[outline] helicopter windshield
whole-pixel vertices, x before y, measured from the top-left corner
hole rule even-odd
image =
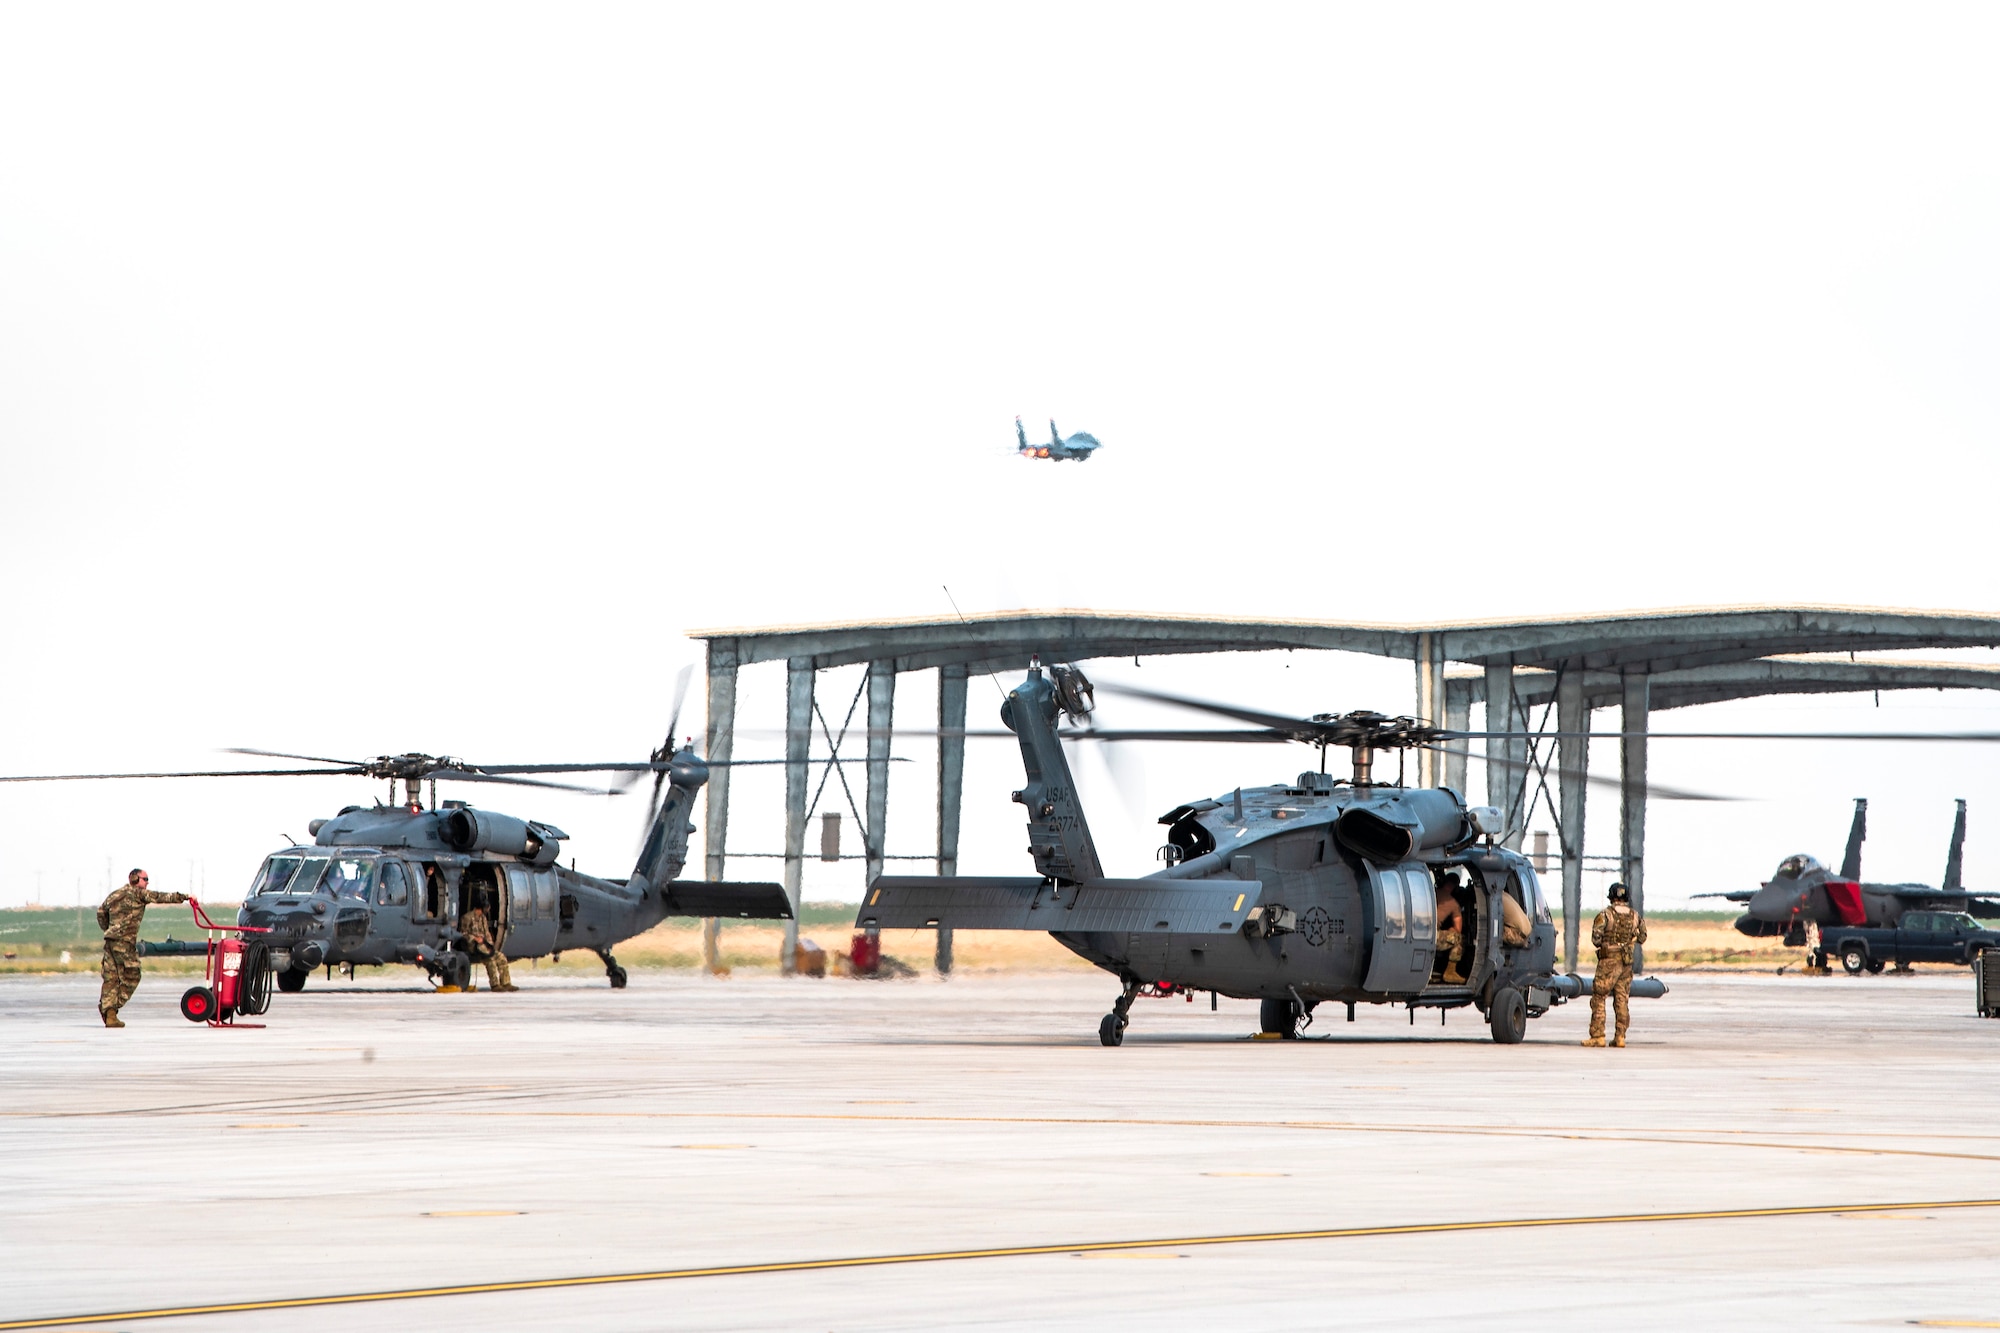
[[[323,857],[304,858],[297,856],[275,856],[270,858],[252,891],[252,896],[282,895],[289,896],[302,896],[311,894],[317,886],[329,862]]]
[[[302,858],[295,856],[275,856],[267,859],[250,892],[250,896],[283,893],[287,885],[298,869]]]
[[[356,898],[364,900],[369,896],[374,877],[374,862],[355,859],[339,859],[331,862],[324,878],[323,888],[337,898]]]

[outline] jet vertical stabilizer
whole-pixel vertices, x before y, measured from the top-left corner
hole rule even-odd
[[[1942,891],[1953,892],[1962,890],[1962,856],[1966,830],[1966,800],[1958,799],[1956,803],[1956,815],[1941,887]]]
[[[1841,878],[1857,882],[1861,877],[1861,865],[1862,847],[1866,837],[1866,824],[1867,798],[1856,798],[1855,810],[1840,871]]]

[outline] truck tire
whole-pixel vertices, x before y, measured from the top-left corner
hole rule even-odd
[[[1865,949],[1858,944],[1849,944],[1842,947],[1841,960],[1844,970],[1850,975],[1861,975],[1867,967],[1868,961]]]
[[[1500,1044],[1517,1044],[1524,1039],[1527,1020],[1525,1000],[1520,991],[1512,987],[1503,987],[1496,991],[1487,1013],[1493,1039]]]

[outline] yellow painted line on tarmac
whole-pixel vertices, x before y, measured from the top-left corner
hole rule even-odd
[[[2000,1208],[2000,1199],[1959,1200],[1820,1205],[1648,1213],[1481,1220],[998,1247],[771,1262],[428,1287],[0,1321],[0,1331],[58,1328],[115,1321],[132,1321],[377,1303],[403,1300],[579,1288],[700,1278],[854,1269],[913,1264],[1058,1255],[1083,1256],[1113,1252],[1295,1241],[1353,1239],[1523,1229],[1752,1219],[1931,1210]]]

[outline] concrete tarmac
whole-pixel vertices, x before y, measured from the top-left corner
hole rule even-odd
[[[86,1316],[74,1327],[310,1331],[386,1326],[503,1329],[1523,1328],[2000,1325],[2000,1022],[1975,1019],[1968,973],[1867,977],[1672,976],[1668,999],[1635,1002],[1634,1042],[1626,1051],[1581,1049],[1587,1006],[1559,1007],[1514,1048],[1494,1045],[1476,1016],[1323,1009],[1305,1041],[1252,1042],[1253,1004],[1141,1000],[1124,1047],[1101,1048],[1095,1030],[1116,989],[1109,977],[1010,974],[880,983],[635,972],[627,991],[520,969],[518,994],[427,994],[408,972],[276,997],[265,1030],[208,1031],[177,1016],[178,981],[150,976],[117,1032],[96,1025],[94,979],[22,977],[0,985],[0,1322]],[[400,1290],[767,1265],[764,1271],[228,1312],[207,1307]],[[784,1267],[939,1251],[976,1256],[878,1266]],[[1376,1233],[1196,1244],[1202,1238],[1350,1229]],[[1494,1223],[1639,1214],[1653,1220],[1497,1228]],[[94,1317],[189,1306],[208,1311],[157,1320]],[[1822,1211],[1746,1217],[1685,1216],[1767,1208]]]

